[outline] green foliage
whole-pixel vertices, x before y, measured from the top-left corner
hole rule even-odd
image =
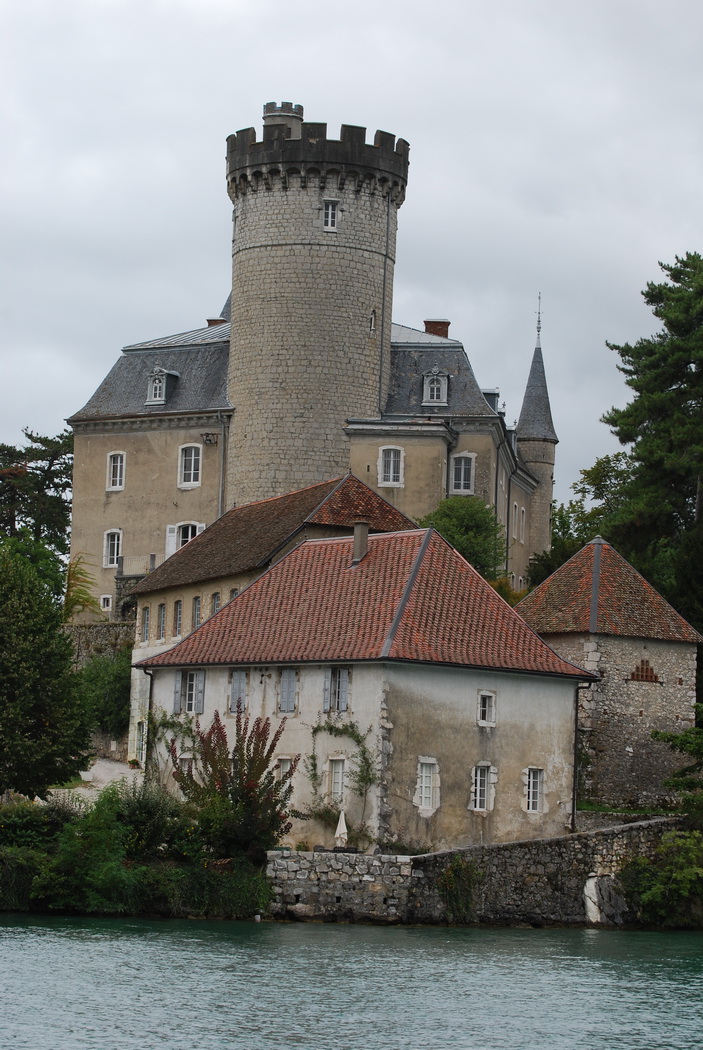
[[[608,508],[608,526],[605,536],[699,629],[703,627],[697,572],[691,573],[691,567],[699,565],[703,549],[701,510],[703,496],[703,257],[691,252],[670,265],[661,264],[666,281],[648,284],[642,296],[662,325],[660,332],[631,344],[609,345],[621,357],[619,367],[634,395],[625,408],[613,408],[602,417],[623,444],[630,446],[630,472],[610,485],[616,505]],[[592,477],[588,483],[594,488],[598,479]]]
[[[31,893],[35,878],[40,874],[45,858],[41,852],[26,846],[0,846],[0,911],[29,911],[32,907]]]
[[[41,850],[49,848],[58,835],[67,824],[80,818],[83,811],[81,801],[50,800],[48,804],[42,805],[21,799],[0,805],[0,847],[24,847]]]
[[[54,438],[38,435],[25,428],[23,432],[26,443],[23,448],[0,444],[0,532],[9,537],[16,537],[26,528],[33,541],[44,544],[56,553],[64,554],[68,553],[68,538],[70,521],[73,448],[73,433],[66,430]]]
[[[92,657],[78,673],[85,700],[95,727],[115,737],[121,736],[128,728],[130,711],[131,651],[130,647],[124,647],[112,655],[99,655]]]
[[[66,576],[63,603],[63,618],[67,622],[86,610],[104,619],[104,615],[99,602],[90,589],[96,583],[93,576],[89,571],[83,555],[78,555],[69,561],[66,570]]]
[[[90,718],[73,665],[72,643],[62,629],[61,613],[48,586],[33,567],[9,544],[0,541],[0,794],[13,790],[31,796],[45,797],[51,784],[65,783],[86,767],[89,754]]]
[[[703,928],[703,835],[700,831],[684,832],[665,833],[653,859],[639,857],[624,867],[618,878],[619,887],[629,905],[643,923],[676,928]]]
[[[291,826],[287,812],[292,790],[291,781],[298,763],[298,755],[291,763],[291,768],[278,778],[272,765],[277,747],[285,726],[284,718],[270,740],[271,719],[256,718],[250,727],[249,718],[238,712],[236,722],[234,748],[230,753],[226,730],[217,711],[210,728],[203,731],[196,720],[192,745],[193,769],[181,769],[179,747],[175,738],[170,743],[170,754],[174,769],[173,776],[188,801],[194,806],[203,840],[216,858],[230,858],[244,853],[262,862],[265,851],[274,847]]]
[[[446,911],[449,922],[463,924],[471,922],[475,917],[474,897],[476,889],[484,877],[475,863],[463,856],[456,854],[437,878],[437,889]]]
[[[486,579],[496,579],[504,568],[506,559],[506,543],[504,531],[493,511],[477,496],[452,496],[441,501],[436,510],[419,521],[422,527],[433,527]]]

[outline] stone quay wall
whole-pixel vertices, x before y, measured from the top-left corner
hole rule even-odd
[[[624,864],[638,855],[650,855],[661,840],[662,833],[676,824],[670,819],[662,818],[560,838],[483,846],[414,857],[400,856],[276,851],[269,853],[268,870],[276,895],[270,911],[274,918],[304,921],[363,922],[385,924],[443,924],[449,919],[438,889],[438,876],[458,857],[471,861],[480,877],[473,897],[475,922],[488,924],[575,925],[627,925],[627,907],[615,889],[615,877]]]

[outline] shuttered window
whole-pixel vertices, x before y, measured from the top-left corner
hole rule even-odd
[[[295,713],[296,703],[297,672],[295,668],[285,668],[280,671],[279,692],[279,711],[282,713]]]
[[[173,714],[185,713],[190,714],[202,714],[204,710],[204,696],[205,674],[204,669],[194,671],[182,671],[176,672],[176,678],[174,686],[174,695]]]
[[[235,714],[244,712],[246,708],[247,698],[247,671],[239,669],[232,672],[232,680],[230,694],[230,713]]]
[[[323,705],[323,712],[336,711],[340,712],[347,711],[348,707],[349,683],[349,669],[345,667],[327,668],[325,671]]]

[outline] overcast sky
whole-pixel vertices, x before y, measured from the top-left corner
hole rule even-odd
[[[86,401],[127,344],[198,327],[218,314],[230,288],[230,205],[225,188],[224,161],[226,134],[253,125],[260,129],[263,102],[287,100],[304,105],[307,120],[327,122],[329,137],[337,137],[341,122],[390,131],[409,140],[411,164],[406,202],[400,210],[394,320],[419,329],[425,317],[449,317],[452,336],[463,341],[481,386],[500,388],[509,424],[518,416],[535,340],[537,294],[543,293],[542,343],[557,433],[557,497],[565,500],[580,469],[620,446],[598,418],[613,404],[624,404],[629,394],[606,342],[633,341],[658,327],[639,295],[647,281],[659,279],[658,263],[701,248],[703,132],[703,4],[698,0],[464,0],[392,0],[372,5],[195,0],[0,0],[1,188],[1,327],[0,442],[19,443],[23,426],[53,435]]]

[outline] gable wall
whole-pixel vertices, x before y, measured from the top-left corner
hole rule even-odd
[[[672,800],[672,792],[663,787],[663,781],[687,762],[665,744],[651,739],[651,730],[680,731],[694,723],[696,647],[692,644],[602,635],[544,635],[545,640],[563,657],[601,675],[602,680],[579,692],[579,723],[581,780],[583,795],[610,805],[642,806],[664,804]],[[658,681],[644,681],[631,678],[634,673],[641,676],[642,661],[647,661]]]

